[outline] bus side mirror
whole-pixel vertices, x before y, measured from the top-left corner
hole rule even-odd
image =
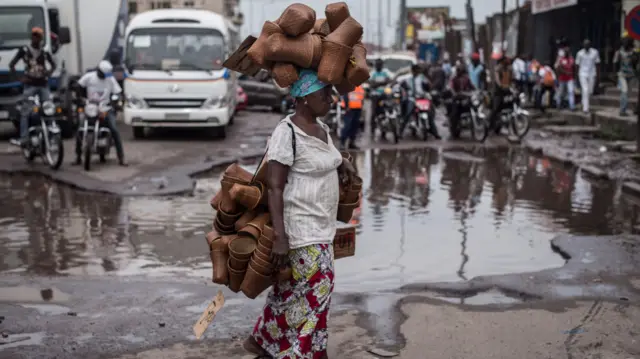
[[[70,29],[67,27],[60,27],[58,35],[58,39],[60,44],[63,45],[69,44],[71,41]]]

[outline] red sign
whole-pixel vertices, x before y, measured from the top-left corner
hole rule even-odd
[[[578,0],[532,0],[532,14],[536,14],[545,12],[565,7],[576,5],[578,2]]]
[[[640,40],[640,5],[635,7],[630,11],[627,14],[625,18],[625,29],[630,37],[636,40]]]

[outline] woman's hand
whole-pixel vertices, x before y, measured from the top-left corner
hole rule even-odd
[[[356,171],[352,163],[346,159],[342,159],[344,160],[338,169],[341,185],[347,186],[354,182],[352,181],[356,175]]]
[[[289,243],[288,238],[284,235],[278,235],[276,234],[274,239],[271,256],[271,261],[275,268],[276,269],[281,269],[285,267],[289,264],[288,251],[289,253]]]

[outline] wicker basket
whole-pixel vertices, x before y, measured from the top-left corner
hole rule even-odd
[[[260,294],[270,287],[273,283],[271,276],[266,276],[259,273],[254,264],[250,262],[243,281],[240,288],[243,293],[250,299],[254,299]]]
[[[251,258],[257,246],[257,241],[251,237],[245,236],[237,236],[229,242],[229,253],[235,258],[241,260]]]
[[[317,19],[316,22],[312,31],[313,34],[316,34],[321,36],[324,37],[330,34],[331,30],[330,29],[329,24],[326,19]]]
[[[239,204],[250,210],[256,208],[262,196],[262,185],[256,186],[245,185],[239,184],[234,184],[229,191],[229,196],[235,201]],[[234,221],[238,219],[241,216],[237,216]]]
[[[233,163],[224,170],[223,176],[223,180],[229,181],[235,183],[246,184],[250,183],[253,177],[252,173],[248,172],[248,171],[241,167],[237,163]]]
[[[313,35],[308,33],[295,37],[289,37],[283,34],[273,34],[268,39],[268,43],[265,48],[265,59],[272,62],[289,62],[303,68],[310,68],[314,58],[321,56],[321,53],[313,54],[321,48],[321,39],[319,35]]]
[[[267,44],[267,39],[272,35],[278,33],[282,33],[282,29],[274,22],[266,21],[264,24],[260,35],[253,45],[252,45],[247,52],[247,56],[257,65],[265,69],[270,69],[273,64],[265,60],[265,52]]]
[[[345,76],[340,84],[336,85],[335,86],[336,91],[337,90],[339,94],[344,95],[345,95],[354,90],[356,86],[352,85]]]
[[[316,13],[312,8],[306,5],[298,3],[296,3],[287,7],[276,22],[285,34],[295,37],[301,35],[299,34],[308,33],[313,27],[316,20]]]
[[[275,81],[280,88],[285,88],[290,86],[297,81],[299,77],[298,72],[296,68],[293,64],[281,62],[278,62],[273,66],[272,71],[272,75]]]
[[[325,15],[331,32],[335,31],[342,22],[346,19],[351,16],[349,10],[348,5],[344,2],[338,2],[327,5],[325,9]]]
[[[353,46],[353,57],[355,64],[351,64],[347,66],[346,76],[350,84],[358,86],[360,85],[369,79],[370,75],[369,69],[366,62],[366,56],[367,52],[365,47],[361,43],[357,43],[357,44]]]
[[[354,202],[356,203],[352,203],[340,204],[338,205],[337,220],[344,223],[349,223],[353,216],[353,211],[360,205],[359,201]]]
[[[363,34],[363,29],[361,25],[352,17],[348,17],[334,30],[325,38],[330,41],[342,44],[346,46],[352,47],[359,42]]]
[[[247,211],[242,214],[235,224],[235,229],[238,231],[245,227],[249,222],[255,218],[258,214],[256,211],[250,210],[252,211]]]
[[[318,79],[328,84],[337,85],[341,83],[344,77],[345,69],[353,50],[352,48],[338,43],[323,40],[323,52],[322,59],[318,68]]]

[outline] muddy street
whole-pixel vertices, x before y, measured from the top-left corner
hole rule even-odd
[[[464,314],[448,303],[486,308],[506,306],[522,310],[490,318],[497,325],[550,311],[566,311],[562,320],[572,322],[589,309],[589,304],[541,304],[529,308],[529,301],[600,299],[623,302],[623,306],[640,298],[637,281],[629,280],[638,274],[635,236],[625,241],[563,238],[558,235],[608,235],[637,233],[639,203],[621,194],[619,184],[590,180],[579,171],[518,148],[480,149],[373,149],[355,154],[355,162],[364,180],[364,200],[351,223],[358,228],[357,256],[336,262],[336,288],[332,352],[351,354],[339,358],[372,358],[367,350],[381,347],[411,359],[418,352],[411,342],[423,324],[415,318],[425,315],[446,327],[443,310],[462,323],[488,314]],[[0,175],[0,277],[5,284],[0,285],[0,330],[6,334],[0,353],[8,358],[69,358],[226,357],[243,357],[237,341],[249,331],[264,299],[249,300],[223,289],[228,301],[201,343],[195,341],[190,328],[219,287],[210,283],[211,269],[204,238],[214,216],[208,201],[219,185],[220,169],[198,176],[193,196],[155,197],[122,197],[80,191],[39,177],[20,175]],[[522,329],[533,335],[546,332],[543,323]],[[251,160],[241,163],[249,169],[256,168]],[[549,326],[569,325],[549,319]]]

